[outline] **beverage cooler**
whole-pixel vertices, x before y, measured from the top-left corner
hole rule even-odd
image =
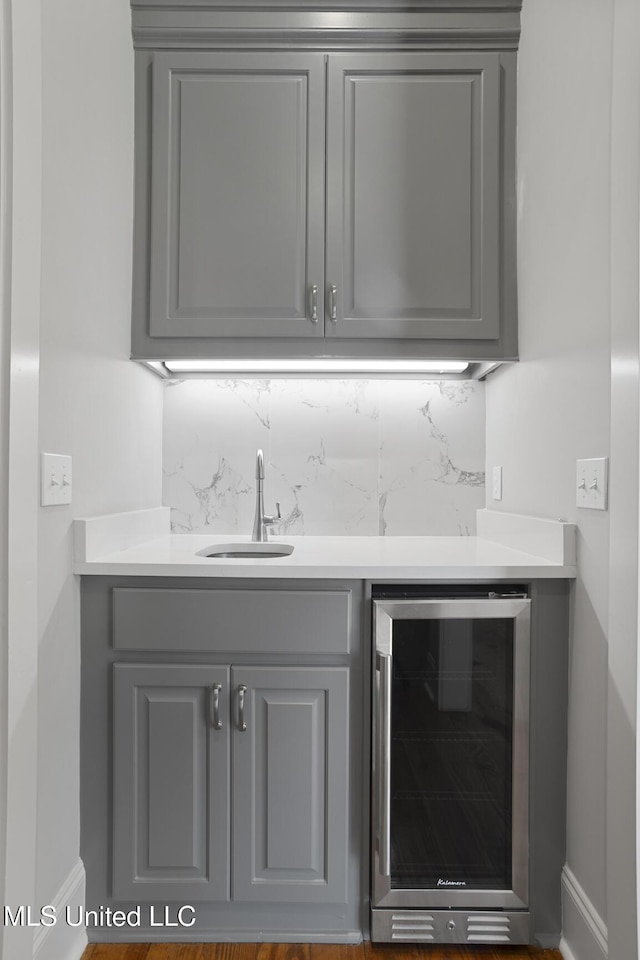
[[[523,588],[488,587],[442,588],[439,596],[413,595],[411,588],[376,588],[373,595],[374,649],[372,823],[372,940],[474,943],[526,943],[530,940],[529,895],[529,690],[530,600]]]

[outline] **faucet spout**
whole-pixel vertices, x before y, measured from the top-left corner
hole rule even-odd
[[[258,449],[256,456],[256,503],[252,537],[253,542],[266,542],[268,539],[268,527],[281,521],[280,503],[276,502],[276,516],[267,516],[264,512],[264,497],[263,492],[264,470],[264,457],[262,449]]]

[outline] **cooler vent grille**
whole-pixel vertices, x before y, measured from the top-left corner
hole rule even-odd
[[[476,943],[499,943],[511,941],[510,919],[507,914],[478,914],[467,916],[467,942]]]
[[[432,915],[415,911],[407,913],[392,914],[391,933],[391,939],[395,941],[417,941],[434,942],[434,919]]]

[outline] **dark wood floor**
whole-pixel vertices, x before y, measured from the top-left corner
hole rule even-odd
[[[91,944],[83,954],[82,960],[534,960],[562,960],[560,952],[532,947],[501,947],[435,946],[416,944],[402,946],[373,944],[366,942],[356,946],[325,944],[215,943],[195,944]]]

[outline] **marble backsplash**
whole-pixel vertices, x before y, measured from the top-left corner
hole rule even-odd
[[[171,508],[172,530],[177,533],[251,534],[255,503],[255,453],[261,447],[265,457],[265,512],[275,513],[275,500],[281,501],[282,524],[273,528],[273,535],[469,535],[475,533],[475,510],[485,504],[485,385],[476,381],[290,379],[254,380],[196,379],[165,384],[163,459],[163,503]]]

